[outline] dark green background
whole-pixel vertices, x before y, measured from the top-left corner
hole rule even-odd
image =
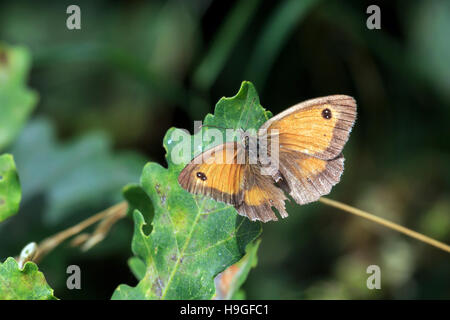
[[[446,1],[392,1],[376,2],[381,8],[381,30],[368,30],[366,8],[374,1],[264,1],[260,0],[216,1],[193,1],[118,1],[114,2],[18,1],[0,3],[0,40],[12,45],[24,45],[32,51],[33,65],[29,83],[40,95],[40,101],[27,127],[8,151],[14,153],[24,190],[24,199],[19,214],[0,226],[0,258],[16,255],[27,242],[39,240],[75,223],[120,200],[120,188],[128,182],[137,182],[145,160],[164,163],[163,136],[172,125],[192,130],[193,121],[202,119],[222,96],[234,96],[243,80],[253,81],[259,93],[262,105],[275,114],[302,100],[330,94],[354,95],[358,103],[358,119],[345,150],[346,168],[341,181],[332,191],[330,197],[376,214],[448,243],[450,239],[450,132],[448,122],[450,118],[450,3]],[[289,219],[264,225],[258,265],[250,274],[244,287],[247,298],[258,299],[391,299],[450,298],[450,262],[448,254],[392,231],[318,203],[300,207],[291,203],[288,207]],[[131,253],[132,220],[122,220],[105,241],[85,254],[64,244],[48,256],[40,266],[57,297],[75,299],[107,299],[119,283],[136,283],[125,262]],[[78,264],[82,270],[82,291],[68,291],[65,286],[67,264]],[[81,6],[82,30],[70,31],[66,28],[66,6],[75,3]],[[382,275],[382,290],[368,290],[366,268],[372,264],[380,265]],[[54,137],[47,138],[53,127]]]

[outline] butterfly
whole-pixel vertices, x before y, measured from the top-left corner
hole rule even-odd
[[[279,220],[272,208],[274,207],[283,219],[288,216],[285,208],[286,194],[290,195],[295,202],[301,205],[313,202],[330,192],[332,187],[338,183],[343,172],[344,166],[343,148],[347,141],[356,118],[356,101],[352,97],[345,95],[333,95],[300,102],[266,121],[259,130],[255,138],[223,143],[204,152],[192,159],[179,174],[178,181],[182,188],[191,193],[208,196],[218,201],[233,205],[239,214],[248,217],[251,221],[259,220],[263,222]],[[263,164],[258,154],[256,163],[249,163],[250,145],[256,143],[257,150],[263,137],[269,146],[276,141],[278,145],[277,167],[265,174],[261,172],[268,164]],[[241,155],[246,155],[246,161],[237,161]]]

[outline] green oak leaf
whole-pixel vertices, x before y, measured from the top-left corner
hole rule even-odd
[[[15,163],[12,155],[8,154],[0,155],[0,222],[15,214],[18,211],[21,198],[21,189],[18,175],[16,169]]]
[[[238,262],[228,268],[217,276],[215,280],[216,288],[216,294],[215,299],[222,300],[240,300],[245,299],[245,295],[241,287],[245,281],[251,269],[257,265],[257,251],[259,247],[260,240],[248,244],[246,251],[246,255]]]
[[[210,142],[204,141],[199,145],[192,144],[190,157],[179,164],[173,161],[172,153],[180,142],[173,137],[183,137],[195,142],[199,135],[207,131],[210,127],[204,127],[192,137],[183,130],[172,128],[167,132],[163,143],[166,150],[167,169],[156,163],[148,163],[143,169],[140,186],[150,199],[154,209],[154,217],[142,213],[145,209],[142,201],[138,201],[136,196],[130,197],[130,191],[124,194],[133,209],[135,228],[131,249],[136,256],[128,261],[132,271],[140,281],[136,287],[121,284],[113,294],[112,299],[212,299],[215,294],[214,278],[221,272],[238,261],[244,256],[247,245],[256,239],[262,232],[261,222],[252,222],[246,218],[238,215],[234,207],[215,201],[208,197],[192,195],[180,187],[177,180],[179,173],[193,156],[210,146]],[[231,98],[221,98],[216,106],[214,115],[208,114],[205,119],[205,124],[226,128],[251,128],[256,129],[272,115],[259,104],[259,99],[255,89],[250,82],[243,82],[238,94]],[[151,233],[145,232],[143,228],[151,224],[152,228]],[[135,185],[133,189],[135,193],[142,192],[137,190]]]
[[[10,47],[0,44],[0,150],[6,147],[15,137],[19,132],[36,104],[39,96],[33,91],[25,87],[31,60],[29,52],[25,48],[19,47]]]
[[[144,278],[146,271],[146,265],[140,258],[136,257],[132,257],[128,260],[128,264],[133,274],[138,280],[142,280]]]
[[[129,205],[128,214],[132,217],[134,209],[137,209],[143,214],[145,221],[150,222],[145,225],[143,229],[145,234],[150,234],[152,227],[151,222],[153,218],[154,213],[154,209],[151,200],[144,189],[138,184],[129,184],[124,187],[122,191],[124,196],[128,201]]]
[[[48,285],[42,272],[39,272],[36,264],[32,262],[26,262],[22,270],[14,258],[10,257],[5,260],[7,261],[0,263],[0,300],[54,300],[56,299],[53,293],[53,289]]]
[[[271,112],[264,109],[260,104],[256,90],[250,82],[244,81],[237,95],[229,98],[224,97],[220,99],[215,108],[214,115],[208,114],[204,121],[204,125],[211,125],[224,128],[243,129],[257,129],[272,116]]]

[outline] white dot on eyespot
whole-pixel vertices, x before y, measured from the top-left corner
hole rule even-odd
[[[172,142],[172,140],[170,138],[167,143],[167,144],[171,144]]]

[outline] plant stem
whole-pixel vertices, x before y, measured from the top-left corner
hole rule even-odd
[[[33,259],[34,262],[38,262],[47,254],[61,243],[67,239],[79,233],[88,227],[94,224],[99,221],[104,221],[110,217],[114,217],[114,221],[117,221],[120,217],[124,217],[126,214],[128,206],[127,202],[121,202],[100,212],[77,224],[52,236],[47,238],[40,242],[38,246],[37,251]]]
[[[342,210],[347,212],[364,218],[404,234],[410,237],[418,240],[440,249],[450,253],[450,246],[446,244],[436,240],[417,232],[392,222],[364,211],[331,199],[322,197],[318,200],[325,204]]]
[[[116,221],[124,217],[126,214],[128,206],[127,202],[121,202],[96,214],[81,222],[71,227],[41,241],[38,246],[36,253],[32,260],[37,263],[46,255],[65,240],[79,233],[90,226],[100,221],[102,221],[97,229],[92,236],[86,238],[85,242],[84,250],[88,249],[103,239],[110,228]],[[404,234],[408,236],[450,253],[450,246],[446,244],[395,223],[356,208],[337,201],[322,197],[318,200],[329,206],[334,207],[347,212],[364,218]]]

